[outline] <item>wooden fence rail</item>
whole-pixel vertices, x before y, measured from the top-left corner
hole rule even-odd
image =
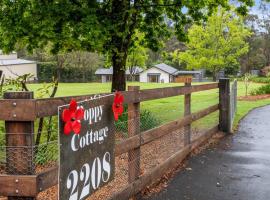
[[[139,192],[146,186],[154,182],[158,179],[170,168],[174,167],[186,157],[192,150],[211,137],[218,129],[229,133],[229,98],[230,88],[228,79],[224,79],[217,83],[191,86],[188,82],[185,86],[143,90],[139,90],[139,87],[129,87],[128,91],[123,92],[125,101],[128,105],[128,119],[134,122],[128,125],[129,138],[121,141],[116,144],[115,154],[118,156],[128,152],[129,158],[129,174],[129,184],[122,190],[112,196],[111,199],[127,199],[132,197],[136,198]],[[57,115],[58,107],[64,104],[68,104],[72,98],[78,101],[92,98],[94,95],[89,95],[66,97],[61,97],[49,99],[32,99],[33,93],[11,93],[5,94],[6,99],[0,101],[0,109],[4,108],[0,113],[0,120],[5,120],[7,133],[19,133],[23,135],[15,138],[11,136],[7,137],[7,146],[28,146],[27,152],[31,150],[34,146],[33,139],[34,134],[33,125],[34,120],[38,118]],[[38,174],[34,174],[34,157],[32,152],[32,159],[26,161],[19,157],[13,161],[8,158],[7,163],[7,167],[11,166],[17,169],[5,175],[0,175],[0,195],[8,196],[11,199],[34,199],[38,193],[58,184],[58,166]],[[170,97],[180,95],[185,95],[185,108],[184,117],[167,123],[155,128],[142,132],[140,130],[140,102],[157,99]],[[170,156],[167,160],[150,171],[140,176],[140,148],[145,145],[170,133],[184,127],[185,141],[185,146],[174,154]],[[219,88],[219,103],[191,114],[191,93],[214,89]],[[219,110],[219,124],[208,130],[197,139],[191,141],[191,123],[204,117]],[[113,100],[113,96],[107,96],[99,100],[106,104],[112,104]],[[25,163],[27,171],[20,171],[22,166],[16,166],[16,162]],[[11,152],[7,148],[7,158],[11,156]],[[135,163],[133,159],[137,159]]]
[[[95,95],[80,95],[82,96],[59,97],[54,98],[34,99],[30,100],[20,99],[9,100],[5,99],[0,101],[0,108],[5,108],[5,112],[0,112],[0,120],[21,121],[28,121],[34,120],[38,118],[43,117],[53,116],[58,114],[58,106],[64,105],[69,103],[71,99],[75,99],[76,101],[80,101],[92,98]],[[134,103],[151,100],[181,95],[218,88],[218,83],[210,83],[212,84],[197,85],[189,87],[189,86],[170,87],[166,88],[151,89],[136,91],[127,91],[123,92],[125,103],[129,104]],[[105,104],[112,104],[113,100],[113,96],[107,96],[99,100]],[[104,93],[100,95],[105,95]]]

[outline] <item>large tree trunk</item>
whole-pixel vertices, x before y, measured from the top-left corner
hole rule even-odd
[[[118,56],[122,54],[120,53],[116,53],[116,51],[112,57],[113,70],[112,85],[111,91],[113,92],[116,91],[125,91],[126,89],[126,77],[125,72],[126,60],[127,56],[125,54],[127,53],[124,53],[124,56]]]
[[[129,17],[129,13],[127,12],[129,8],[129,1],[125,0],[112,0],[112,12],[111,16],[112,20],[112,24],[114,25],[114,28],[112,32],[111,44],[112,48],[112,61],[113,69],[112,86],[111,90],[112,92],[117,91],[125,91],[126,89],[126,83],[125,70],[128,50],[130,39],[124,33],[118,34],[122,32],[128,28],[127,26],[128,26],[127,22]]]
[[[112,87],[112,91],[122,91],[126,90],[126,77],[125,73],[126,69],[126,64],[128,51],[131,43],[131,39],[134,34],[137,25],[137,21],[138,13],[136,9],[131,9],[132,5],[131,1],[127,0],[112,0],[111,5],[112,3],[112,9],[111,14],[112,24],[114,25],[114,29],[112,31],[111,45],[112,47],[112,58],[113,72]],[[134,4],[133,7],[136,8],[140,2],[138,0],[133,0]]]
[[[213,75],[213,82],[216,82],[217,80],[217,73],[215,72],[214,71],[212,77]]]

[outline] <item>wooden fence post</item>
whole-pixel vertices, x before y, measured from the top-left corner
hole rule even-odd
[[[140,102],[136,103],[128,104],[128,131],[129,137],[139,134],[140,134]],[[128,180],[130,184],[140,177],[140,147],[138,147],[128,152],[128,163],[129,161],[128,168]],[[141,87],[137,86],[129,86],[127,91],[139,91]],[[131,198],[135,199],[139,198],[139,195],[137,195]]]
[[[225,133],[229,133],[230,131],[230,81],[228,78],[224,78],[219,80],[219,101],[220,105],[219,122],[219,130],[225,132]]]
[[[7,162],[6,167],[6,173],[14,175],[33,175],[35,170],[34,163],[34,121],[19,121],[5,121],[6,137],[6,158]],[[4,94],[4,99],[11,99],[10,102],[15,108],[17,106],[15,100],[13,103],[12,99],[33,99],[33,92],[8,92]],[[17,189],[14,191],[19,195],[15,197],[8,197],[9,200],[32,200],[36,197],[20,197],[20,191]],[[15,187],[20,180],[17,179],[14,183]],[[15,120],[17,116],[16,113],[12,113]],[[27,185],[24,187],[34,187],[36,186]]]
[[[184,116],[187,116],[191,114],[191,93],[189,94],[185,94],[184,99]],[[184,146],[186,146],[190,144],[191,140],[191,124],[189,124],[184,127]],[[189,82],[185,82],[185,86],[188,87],[192,86],[191,85],[191,82],[187,81]]]

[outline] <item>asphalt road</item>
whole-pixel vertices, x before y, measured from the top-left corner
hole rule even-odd
[[[198,155],[190,158],[187,168],[181,171],[169,182],[168,187],[158,194],[154,194],[148,199],[155,200],[270,200],[270,106],[266,106],[252,111],[241,121],[237,135],[225,137],[216,147],[209,149]]]

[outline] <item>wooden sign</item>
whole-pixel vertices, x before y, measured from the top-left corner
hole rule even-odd
[[[68,134],[64,132],[65,124],[69,122],[63,121],[62,116],[64,109],[69,109],[69,105],[59,107],[59,140],[60,146],[59,183],[59,200],[83,200],[92,194],[97,190],[112,180],[114,176],[115,167],[114,150],[115,145],[114,130],[114,122],[112,109],[111,105],[103,105],[99,103],[99,98],[87,101],[79,102],[77,105],[77,109],[84,109],[83,117],[80,121],[81,125],[78,135],[74,133],[75,128]],[[76,120],[76,116],[72,121]]]

